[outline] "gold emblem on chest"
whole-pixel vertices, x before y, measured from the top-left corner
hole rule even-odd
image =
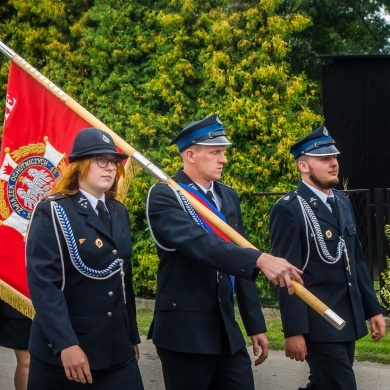
[[[329,240],[332,236],[332,231],[330,230],[326,230],[325,235]]]

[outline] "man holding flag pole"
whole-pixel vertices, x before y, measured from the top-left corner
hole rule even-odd
[[[158,183],[150,189],[147,202],[147,217],[151,233],[155,241],[160,262],[158,271],[156,299],[154,318],[148,337],[152,338],[161,361],[166,389],[171,390],[242,389],[249,390],[254,389],[254,381],[250,358],[246,349],[245,342],[234,316],[234,299],[236,294],[239,309],[247,334],[252,337],[254,355],[258,357],[255,364],[261,364],[268,356],[268,341],[265,333],[266,329],[255,281],[260,269],[270,277],[274,276],[276,283],[292,292],[290,276],[299,281],[301,272],[286,261],[251,248],[240,248],[216,226],[210,223],[195,211],[182,194],[183,189],[191,194],[222,220],[243,235],[244,227],[237,193],[231,188],[219,182],[226,161],[225,150],[229,142],[218,116],[214,114],[204,119],[190,123],[173,139],[172,144],[176,144],[182,156],[184,168],[179,170],[174,177],[181,189],[177,189],[163,183]]]

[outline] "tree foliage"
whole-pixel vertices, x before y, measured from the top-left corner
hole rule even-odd
[[[380,301],[384,308],[389,312],[390,312],[390,258],[388,255],[386,258],[387,269],[382,273],[383,283],[383,285],[380,291]],[[385,235],[388,242],[390,242],[390,225],[385,225]]]
[[[275,199],[260,201],[253,193],[265,191],[286,191],[295,186],[298,177],[289,150],[291,144],[320,123],[321,118],[310,109],[318,87],[309,81],[303,73],[292,73],[287,59],[291,49],[287,39],[305,30],[311,24],[310,19],[292,10],[283,15],[278,14],[279,0],[244,1],[238,2],[215,0],[201,2],[193,0],[163,0],[159,1],[99,0],[9,0],[1,5],[0,37],[3,41],[165,172],[171,176],[181,164],[176,148],[169,146],[170,140],[188,123],[215,112],[219,114],[226,130],[234,144],[228,151],[228,163],[222,180],[237,189],[242,198],[242,206],[250,241],[259,248],[269,250],[267,226],[269,209]],[[140,169],[131,184],[125,202],[132,216],[135,285],[138,292],[154,291],[158,262],[145,218],[145,201],[148,189],[156,180]],[[1,58],[0,85],[5,94],[8,60]],[[267,282],[260,280],[263,290],[271,288]]]
[[[348,0],[283,0],[278,11],[284,15],[298,12],[311,19],[311,23],[309,27],[293,34],[288,37],[288,42],[291,49],[288,56],[288,60],[294,72],[305,72],[311,79],[319,81],[321,76],[321,55],[339,55],[390,54],[390,4],[388,0],[372,0],[368,1]]]

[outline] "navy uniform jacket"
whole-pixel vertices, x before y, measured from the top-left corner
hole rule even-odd
[[[171,188],[167,184],[159,183],[150,189],[147,213],[152,233],[156,239],[166,249],[156,246],[160,262],[158,272],[155,313],[149,336],[157,347],[174,351],[201,354],[219,354],[224,351],[220,340],[227,335],[229,352],[233,354],[245,346],[245,342],[234,316],[234,307],[231,299],[232,289],[229,275],[236,275],[235,286],[238,305],[248,336],[266,332],[265,322],[261,309],[257,290],[254,281],[260,271],[254,266],[261,252],[249,248],[243,249],[230,242],[226,242],[216,234],[207,232],[195,223],[189,215],[183,210]],[[218,182],[214,182],[214,187],[222,201],[222,214],[227,218],[227,223],[243,235],[244,231],[237,193],[233,189]],[[194,184],[180,169],[174,178],[177,183]]]
[[[300,205],[297,197],[298,193],[311,207],[318,220],[327,247],[331,255],[335,257],[339,236],[339,228],[333,215],[324,203],[304,183],[300,182],[297,191],[293,191],[282,197],[272,208],[270,219],[270,226],[273,255],[283,257],[299,268],[304,270],[303,278],[305,287],[321,300],[347,323],[340,332],[295,295],[289,296],[285,288],[279,290],[279,300],[285,337],[301,334],[305,335],[306,341],[319,342],[348,342],[356,340],[367,334],[367,328],[365,320],[381,313],[381,309],[367,271],[365,261],[357,233],[352,205],[346,196],[337,190],[333,190],[339,217],[340,229],[348,250],[350,273],[345,255],[335,264],[328,264],[319,258],[318,252],[312,235],[308,229],[310,253],[308,263],[304,269],[308,250],[306,229]]]
[[[71,196],[50,196],[44,199],[37,205],[30,224],[26,250],[27,260],[28,284],[36,314],[32,326],[29,349],[32,356],[44,362],[62,366],[60,355],[61,349],[78,344],[86,354],[92,370],[108,368],[128,360],[134,353],[133,345],[140,342],[136,321],[135,300],[132,285],[130,224],[127,209],[120,203],[106,197],[106,204],[112,220],[112,234],[109,234],[91,205],[82,194]],[[71,260],[62,232],[56,220],[54,229],[50,203],[56,201],[65,211],[70,223],[81,260],[89,267],[95,270],[104,270],[117,258],[123,259],[126,290],[126,305],[124,301],[124,295],[120,271],[104,279],[91,278],[83,275]]]

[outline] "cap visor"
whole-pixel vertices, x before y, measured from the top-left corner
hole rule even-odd
[[[310,152],[304,154],[304,155],[315,156],[320,156],[335,155],[340,154],[339,150],[333,145],[329,145],[324,147],[315,149],[310,151]]]
[[[113,152],[111,149],[103,150],[101,149],[97,151],[91,151],[87,153],[83,153],[79,155],[69,155],[68,158],[69,162],[71,162],[85,158],[94,156],[98,155],[107,154],[112,155],[116,157],[121,159],[125,159],[129,157],[127,154],[117,152]]]
[[[224,136],[219,136],[219,137],[207,139],[195,144],[201,145],[214,146],[231,145],[232,143]]]

